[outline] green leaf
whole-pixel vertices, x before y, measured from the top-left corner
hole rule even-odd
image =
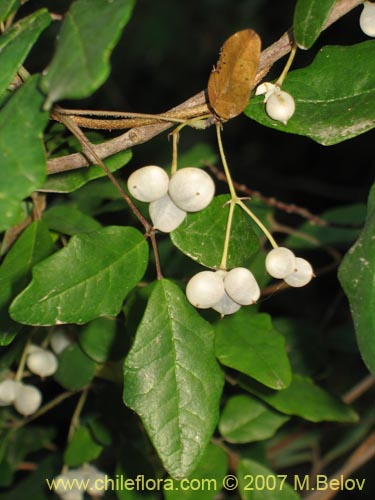
[[[160,280],[154,287],[133,345],[125,361],[124,370],[124,402],[139,415],[165,467],[172,477],[179,479],[188,475],[197,467],[217,423],[218,417],[218,408],[223,382],[223,377],[214,357],[213,334],[211,327],[188,302],[185,296],[175,284],[166,280]]]
[[[227,223],[229,208],[225,203],[230,199],[229,195],[221,195],[214,198],[210,205],[202,211],[188,214],[184,222],[176,230],[171,233],[171,240],[177,248],[194,260],[205,266],[212,268],[218,268],[220,264],[224,245],[225,231]],[[234,213],[231,237],[229,247],[228,268],[245,266],[257,251],[259,246],[258,239],[252,228],[252,224],[249,217],[237,206]]]
[[[9,316],[8,309],[14,297],[22,290],[30,279],[32,267],[52,253],[54,246],[52,238],[45,225],[40,221],[35,221],[26,229],[22,233],[11,248],[4,260],[0,268],[0,345],[5,342],[9,337],[13,337],[20,329],[21,325],[13,321]]]
[[[373,185],[370,192],[368,203],[368,212],[365,225],[357,241],[345,256],[339,269],[339,279],[349,301],[355,327],[357,340],[361,354],[365,363],[371,372],[375,375],[375,257],[375,185]]]
[[[48,121],[48,114],[41,111],[43,97],[37,89],[38,77],[31,78],[17,91],[0,112],[0,166],[0,231],[8,228],[16,222],[20,215],[20,201],[42,185],[46,173],[44,152],[41,141],[43,130]]]
[[[86,354],[99,363],[103,363],[112,357],[119,357],[118,355],[123,353],[123,347],[121,350],[121,338],[118,336],[116,319],[112,318],[99,318],[84,326],[79,334],[79,342],[82,349]]]
[[[192,166],[198,168],[207,166],[207,164],[215,164],[217,161],[217,154],[209,144],[203,143],[197,143],[187,151],[179,155],[178,162],[179,168],[188,167]]]
[[[20,0],[0,0],[0,21],[4,21],[12,12],[18,8],[20,4]]]
[[[101,225],[97,220],[81,212],[76,206],[69,204],[62,204],[53,206],[45,211],[42,216],[42,220],[51,230],[68,235],[72,235],[84,232],[89,232],[100,229]]]
[[[266,114],[262,96],[252,99],[245,112],[249,117],[266,126],[282,131],[307,136],[321,144],[328,145],[336,144],[355,137],[375,127],[375,72],[369,70],[375,63],[375,41],[371,40],[350,46],[326,46],[321,49],[311,65],[306,68],[290,72],[283,85],[283,89],[293,95],[296,103],[296,109],[295,113],[286,126],[269,118]],[[348,72],[348,68],[354,69]]]
[[[21,20],[17,23],[0,37],[0,65],[1,69],[0,76],[0,95],[4,94],[3,93],[12,82],[20,66],[42,31],[51,23],[51,17],[46,9],[42,9]]]
[[[118,40],[124,27],[131,15],[134,0],[76,0],[71,6],[65,17],[59,36],[55,54],[42,81],[42,88],[48,95],[47,101],[49,105],[58,100],[66,98],[77,99],[86,97],[93,93],[106,79],[110,73],[109,59],[111,52]]]
[[[76,430],[64,453],[64,463],[70,467],[77,467],[85,462],[89,462],[96,459],[104,448],[95,441],[92,436],[89,429],[85,426],[79,426]]]
[[[274,329],[269,315],[263,313],[254,315],[249,308],[243,308],[235,314],[226,317],[215,325],[215,338],[216,354],[221,363],[237,370],[255,379],[271,388],[279,390],[288,386],[291,379],[291,373],[289,361],[286,353],[284,337]]]
[[[176,481],[169,483],[169,477],[164,481],[164,496],[165,500],[210,500],[216,498],[221,488],[222,483],[227,470],[227,457],[225,451],[220,447],[209,444],[202,458],[197,467],[188,480],[193,480],[190,484],[192,488],[186,488],[187,484],[185,480],[182,484]],[[197,489],[194,486],[200,483],[201,488]]]
[[[60,385],[69,390],[78,390],[84,387],[91,382],[95,375],[96,369],[96,363],[83,352],[77,343],[74,343],[64,349],[58,357],[58,363],[59,361],[58,369],[54,375],[54,378]]]
[[[293,30],[295,40],[299,48],[308,49],[312,46],[318,37],[336,1],[337,0],[298,0],[294,11]]]
[[[300,498],[291,485],[285,482],[285,475],[277,475],[271,470],[256,461],[247,458],[241,460],[238,467],[237,474],[239,481],[239,490],[242,500],[299,500]]]
[[[245,395],[238,395],[229,399],[224,408],[219,423],[219,431],[225,440],[234,443],[245,443],[263,440],[273,436],[275,433],[289,418],[272,410],[256,399]]]
[[[355,411],[340,400],[315,384],[310,378],[294,374],[290,385],[285,389],[278,391],[273,391],[259,385],[248,379],[242,379],[239,382],[242,387],[263,400],[270,405],[279,411],[288,415],[296,415],[312,422],[328,421],[343,422],[355,422],[359,419]]]
[[[34,267],[32,283],[13,301],[10,312],[12,318],[22,323],[37,325],[51,325],[65,323],[73,323],[82,324],[104,315],[114,316],[118,314],[125,296],[141,279],[146,269],[148,257],[148,246],[142,234],[132,227],[120,227],[112,226],[92,232],[73,236],[66,247]]]
[[[62,193],[70,193],[80,188],[92,180],[107,176],[105,173],[99,166],[94,165],[89,167],[50,175],[40,190],[38,191]],[[130,150],[126,150],[105,159],[105,164],[112,173],[118,170],[128,163],[132,157],[132,154]]]

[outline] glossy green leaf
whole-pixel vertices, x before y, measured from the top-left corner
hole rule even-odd
[[[173,478],[178,479],[189,475],[197,466],[204,453],[218,420],[218,408],[223,382],[223,377],[215,359],[213,340],[213,333],[211,327],[188,302],[182,291],[174,284],[167,280],[160,280],[154,287],[131,349],[125,361],[124,370],[124,403],[138,413],[165,467]]]
[[[21,0],[0,0],[0,21],[4,21],[11,13],[19,7],[20,1]]]
[[[225,233],[228,218],[229,206],[224,204],[229,200],[229,195],[221,195],[216,197],[207,208],[199,212],[189,214],[179,228],[171,233],[171,240],[177,248],[194,260],[205,266],[212,268],[219,268],[224,245]],[[234,213],[231,237],[229,246],[228,263],[228,268],[246,266],[259,247],[258,240],[252,228],[252,224],[249,217],[237,206]]]
[[[309,49],[314,43],[323,29],[323,27],[336,1],[337,0],[298,0],[294,11],[293,30],[295,40],[298,46],[303,49]]]
[[[245,395],[236,395],[228,400],[222,412],[219,424],[219,431],[225,440],[234,443],[245,443],[263,440],[272,437],[275,433],[289,418],[274,411],[256,399]]]
[[[33,14],[21,20],[17,23],[0,37],[0,65],[1,69],[0,76],[0,96],[12,82],[20,66],[40,34],[51,22],[51,17],[46,9],[42,9],[37,11]]]
[[[62,204],[53,206],[43,212],[42,219],[44,223],[48,226],[50,230],[56,231],[63,234],[72,235],[84,232],[89,232],[100,229],[101,225],[97,220],[81,212],[76,206],[69,204]]]
[[[188,167],[204,167],[208,164],[215,164],[217,161],[217,154],[211,146],[205,143],[197,143],[179,156],[178,160],[178,164],[179,168]]]
[[[135,0],[78,0],[73,3],[65,16],[59,36],[55,54],[42,81],[42,88],[48,95],[47,100],[50,106],[53,102],[66,98],[77,99],[89,96],[93,92],[105,81],[110,72],[109,59],[112,50],[120,37],[123,28],[129,19]]]
[[[266,126],[282,131],[306,136],[324,145],[331,145],[350,139],[368,131],[375,127],[375,72],[368,69],[375,66],[375,41],[371,40],[350,46],[327,46],[321,49],[311,65],[305,68],[289,73],[283,85],[283,89],[293,95],[296,103],[296,109],[295,113],[286,126],[269,118],[266,114],[262,96],[252,99],[245,112],[249,117]]]
[[[11,248],[5,258],[0,268],[0,344],[7,343],[7,339],[15,335],[21,327],[20,323],[15,323],[9,316],[8,309],[14,297],[22,290],[30,279],[32,267],[52,253],[54,246],[52,238],[46,226],[40,221],[35,221],[26,229],[22,233]]]
[[[84,387],[91,382],[95,375],[96,369],[96,363],[83,352],[77,343],[73,343],[65,349],[62,352],[58,357],[58,363],[59,361],[58,369],[54,375],[54,378],[60,385],[69,390],[78,390]]]
[[[375,375],[375,257],[375,185],[372,186],[370,193],[368,203],[368,212],[365,225],[357,241],[345,256],[339,269],[339,279],[348,298],[353,318],[359,348],[364,361],[371,372]]]
[[[116,357],[121,356],[123,350],[120,345],[120,341],[117,330],[117,323],[115,318],[99,318],[84,326],[79,333],[79,342],[82,349],[86,354],[99,363],[103,363],[112,357]]]
[[[105,173],[99,166],[94,165],[89,167],[50,175],[42,187],[39,191],[60,193],[70,193],[80,188],[92,180],[107,176]],[[105,164],[112,173],[118,170],[128,163],[132,157],[132,154],[130,150],[126,150],[105,159]]]
[[[290,385],[285,389],[278,391],[273,391],[256,383],[249,379],[243,379],[239,382],[241,386],[267,403],[279,411],[288,415],[296,415],[312,422],[328,421],[343,422],[357,422],[358,416],[353,409],[345,404],[339,399],[318,386],[309,378],[294,374]]]
[[[79,426],[76,430],[64,453],[64,463],[70,467],[77,467],[86,462],[89,462],[96,459],[102,451],[103,447],[95,441],[89,429],[85,426]]]
[[[221,363],[228,367],[233,368],[245,374],[274,389],[282,389],[289,385],[291,378],[290,364],[286,353],[284,337],[273,327],[270,316],[263,313],[254,315],[249,308],[243,308],[234,315],[226,317],[215,325],[215,340],[216,354]]]
[[[127,293],[141,280],[146,268],[148,257],[148,246],[142,234],[134,228],[112,226],[92,232],[73,236],[66,247],[34,267],[32,283],[13,301],[10,312],[12,318],[22,323],[40,325],[49,325],[65,323],[73,323],[82,324],[104,315],[116,316]]]
[[[237,472],[239,483],[239,492],[242,500],[299,500],[300,496],[296,492],[292,485],[285,481],[285,474],[276,474],[271,470],[263,465],[253,460],[247,458],[240,461]]]
[[[48,114],[41,111],[43,97],[37,88],[38,77],[31,77],[12,97],[0,112],[0,166],[0,231],[8,228],[16,222],[21,214],[19,202],[43,184],[46,172],[44,151],[41,142],[42,132],[48,121]]]
[[[164,496],[165,500],[210,500],[216,498],[221,488],[227,469],[227,457],[225,451],[220,447],[209,444],[202,458],[197,467],[188,480],[192,480],[191,484],[192,488],[186,488],[188,483],[185,481],[181,484],[176,481],[169,483],[168,477],[164,485]],[[196,489],[195,486],[201,484],[201,487]]]

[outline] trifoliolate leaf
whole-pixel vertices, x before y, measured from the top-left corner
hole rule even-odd
[[[80,98],[87,97],[103,83],[109,74],[109,57],[120,36],[122,30],[129,18],[134,4],[134,0],[78,0],[73,2],[65,17],[59,36],[55,54],[42,82],[42,88],[48,94],[47,101],[49,105],[58,100],[65,98]]]
[[[275,433],[289,418],[285,415],[276,412],[255,398],[250,397],[246,395],[237,395],[230,398],[223,409],[219,423],[219,431],[225,440],[234,443],[245,443],[263,440],[272,437]]]
[[[294,374],[290,385],[285,389],[278,391],[274,391],[260,385],[249,379],[242,378],[239,383],[242,387],[263,400],[271,406],[279,411],[288,415],[296,415],[312,422],[328,421],[345,422],[357,422],[358,416],[354,410],[339,399],[318,386],[308,377],[304,377],[300,375]]]
[[[87,426],[79,426],[76,430],[64,453],[64,463],[70,467],[77,467],[86,462],[89,462],[96,459],[102,451],[103,446],[97,443]]]
[[[39,35],[51,22],[51,17],[46,9],[42,9],[37,11],[33,14],[21,20],[17,23],[0,37],[0,65],[1,69],[0,76],[0,95],[4,94],[3,93],[12,82],[20,66],[23,62]],[[1,4],[0,6],[0,17],[1,15]]]
[[[210,205],[202,211],[188,214],[184,222],[176,230],[171,233],[171,240],[177,248],[194,260],[205,266],[212,268],[218,268],[220,264],[224,246],[225,232],[228,218],[229,206],[225,204],[231,198],[227,195],[221,195],[214,198]],[[252,228],[252,224],[249,218],[240,207],[236,206],[234,212],[227,264],[228,268],[246,266],[259,248],[259,241]]]
[[[46,226],[40,221],[35,221],[21,234],[9,251],[4,260],[0,268],[0,345],[9,337],[17,333],[21,327],[20,323],[15,323],[9,316],[8,309],[14,297],[22,290],[30,279],[32,267],[52,253],[54,246],[52,238]]]
[[[271,470],[263,465],[253,460],[247,458],[240,460],[237,472],[239,483],[239,492],[242,500],[299,500],[300,496],[295,491],[294,485],[290,485],[287,481],[287,476],[282,474],[276,474]]]
[[[43,186],[39,191],[62,193],[69,193],[77,190],[92,180],[107,176],[103,169],[93,164],[92,166],[71,171],[63,172],[51,175],[47,179]],[[129,162],[132,156],[131,151],[127,150],[105,159],[105,164],[111,172],[115,172]]]
[[[22,323],[38,325],[49,325],[65,323],[73,323],[82,324],[104,315],[114,316],[118,314],[125,296],[141,279],[146,269],[148,258],[148,248],[142,233],[131,227],[118,227],[115,226],[73,236],[66,247],[34,267],[32,280],[29,286],[16,298],[11,307],[11,317]]]
[[[332,145],[357,136],[375,127],[375,72],[369,70],[375,63],[375,41],[371,40],[350,46],[327,46],[321,49],[311,65],[303,69],[294,71],[289,74],[282,87],[294,97],[296,104],[296,109],[295,113],[286,126],[269,118],[266,113],[262,97],[254,98],[244,112],[250,117],[264,125],[282,131],[306,136],[324,145]],[[353,67],[353,71],[348,72],[347,67]]]
[[[339,279],[348,298],[352,314],[355,327],[357,340],[360,351],[364,361],[371,372],[375,375],[375,240],[374,236],[375,232],[375,185],[373,185],[369,195],[367,219],[362,232],[357,241],[345,256],[339,269]]]
[[[291,370],[285,347],[285,338],[274,329],[269,315],[263,313],[259,314],[253,313],[249,309],[243,308],[235,314],[226,317],[215,325],[215,342],[216,354],[221,363],[237,370],[253,378],[271,388],[279,390],[288,386],[291,380]]]
[[[69,390],[78,390],[88,385],[94,377],[96,372],[96,363],[83,352],[77,343],[73,343],[62,351],[58,358],[58,369],[54,375],[54,378],[60,385]]]
[[[249,100],[255,76],[258,68],[261,46],[261,40],[257,33],[251,29],[246,29],[237,32],[227,39],[222,47],[217,67],[212,70],[208,83],[208,96],[211,107],[220,118],[227,120],[239,115],[245,108]]]
[[[298,0],[294,11],[293,30],[295,40],[298,46],[303,49],[308,49],[312,46],[322,30],[325,23],[333,7],[337,0]]]
[[[0,112],[0,203],[0,231],[8,228],[16,222],[20,215],[20,201],[42,185],[46,174],[45,157],[41,141],[43,130],[48,121],[48,114],[41,111],[43,97],[37,88],[38,76],[30,78],[12,97]]]
[[[124,370],[124,403],[138,413],[165,467],[173,478],[180,479],[192,473],[201,459],[218,420],[218,408],[223,382],[223,377],[215,359],[212,330],[210,324],[206,322],[188,302],[182,291],[174,284],[167,280],[161,280],[155,286],[150,297],[145,313],[137,331],[134,343],[125,361]]]

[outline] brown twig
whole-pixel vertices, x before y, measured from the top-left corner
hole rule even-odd
[[[352,403],[366,392],[375,385],[375,380],[372,375],[368,375],[357,384],[349,390],[342,396],[342,400],[347,404],[351,404]]]
[[[119,152],[130,148],[148,141],[171,127],[172,123],[166,122],[134,128],[115,138],[98,145],[93,146],[95,153],[102,159]],[[292,39],[291,30],[281,35],[281,38],[262,52],[259,66],[257,74],[255,78],[254,87],[263,79],[275,62],[290,52],[293,41]],[[73,154],[49,160],[47,166],[47,170],[48,174],[52,174],[84,167],[89,165],[86,156],[80,153]],[[339,0],[333,8],[324,28],[325,29],[335,22],[350,11],[362,3],[362,0]],[[170,111],[178,111],[187,110],[202,105],[206,104],[206,96],[204,90]]]

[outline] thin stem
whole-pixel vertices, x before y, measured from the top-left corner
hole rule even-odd
[[[225,155],[221,137],[221,125],[222,124],[218,123],[216,125],[216,129],[218,145],[221,159],[226,177],[231,196],[232,200],[235,201],[238,199],[233,183],[228,164],[227,163]]]
[[[230,237],[234,211],[236,205],[236,201],[230,200],[229,205],[229,212],[227,221],[225,238],[224,243],[224,247],[222,255],[222,257],[220,265],[220,269],[222,269],[226,270],[227,266],[227,262],[229,250]]]
[[[24,348],[22,354],[17,370],[15,377],[15,381],[19,382],[20,381],[22,380],[23,375],[26,361],[28,353],[28,348],[31,342],[31,336],[29,336],[27,340]]]
[[[250,216],[263,232],[269,241],[273,248],[277,248],[278,246],[275,240],[271,234],[265,226],[255,214],[241,201],[243,200],[238,200],[237,204]]]
[[[82,392],[79,399],[73,414],[71,420],[67,437],[68,444],[71,440],[76,430],[79,425],[79,421],[80,417],[82,411],[87,398],[89,388],[85,388]]]
[[[289,71],[295,57],[297,50],[297,44],[293,43],[289,57],[285,66],[281,74],[275,83],[277,86],[281,87],[282,84]]]

